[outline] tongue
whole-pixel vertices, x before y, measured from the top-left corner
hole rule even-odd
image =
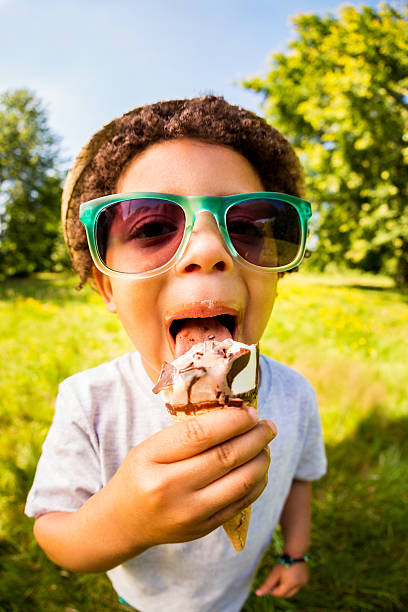
[[[176,357],[180,356],[186,352],[195,344],[209,340],[221,341],[227,338],[231,338],[231,334],[227,328],[217,319],[214,317],[210,317],[206,318],[198,318],[186,319],[182,328],[177,334],[176,339],[176,346],[175,351]]]

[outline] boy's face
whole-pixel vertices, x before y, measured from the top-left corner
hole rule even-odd
[[[155,277],[135,280],[111,278],[94,269],[95,281],[109,311],[116,312],[135,347],[141,354],[144,367],[152,380],[156,381],[163,361],[173,361],[175,354],[174,324],[170,329],[173,320],[179,320],[178,327],[182,326],[182,318],[196,318],[200,327],[200,318],[217,317],[223,314],[232,315],[228,323],[235,322],[231,333],[234,339],[248,344],[258,342],[266,326],[276,295],[277,275],[258,273],[241,266],[228,252],[212,214],[205,211],[199,214],[184,254],[171,270]],[[159,192],[183,195],[218,196],[263,191],[263,185],[252,166],[242,155],[230,148],[189,139],[180,139],[153,145],[131,161],[119,178],[116,192]]]

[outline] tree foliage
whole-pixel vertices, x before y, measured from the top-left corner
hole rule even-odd
[[[408,3],[399,10],[383,3],[377,10],[366,6],[343,6],[336,15],[299,15],[293,19],[297,36],[289,45],[287,53],[272,53],[269,72],[265,77],[248,79],[243,86],[264,94],[264,109],[267,119],[279,127],[291,139],[305,167],[308,193],[316,211],[318,246],[314,257],[321,268],[332,262],[372,271],[384,271],[393,275],[400,284],[408,283]]]
[[[28,275],[33,272],[54,269],[57,261],[62,256],[58,253],[60,241],[60,218],[61,174],[58,167],[59,161],[58,140],[49,127],[46,113],[40,102],[33,93],[23,89],[4,93],[0,98],[0,278]]]

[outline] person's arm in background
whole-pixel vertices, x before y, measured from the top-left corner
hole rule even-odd
[[[284,552],[293,558],[304,557],[307,553],[310,537],[311,511],[311,482],[299,480],[293,480],[291,487],[282,512],[280,520],[284,541]],[[260,596],[269,594],[278,597],[292,597],[307,583],[309,576],[308,566],[306,562],[295,563],[288,567],[278,562],[273,568],[262,585],[257,589],[256,594]]]

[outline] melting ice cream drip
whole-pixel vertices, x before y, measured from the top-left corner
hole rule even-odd
[[[227,338],[221,342],[213,341],[206,341],[196,344],[188,351],[170,363],[164,362],[159,379],[152,391],[156,393],[162,392],[167,407],[172,414],[178,411],[183,411],[187,413],[196,412],[206,407],[220,407],[227,404],[237,406],[241,405],[246,401],[251,401],[256,397],[258,366],[258,353],[256,345],[249,346]]]

